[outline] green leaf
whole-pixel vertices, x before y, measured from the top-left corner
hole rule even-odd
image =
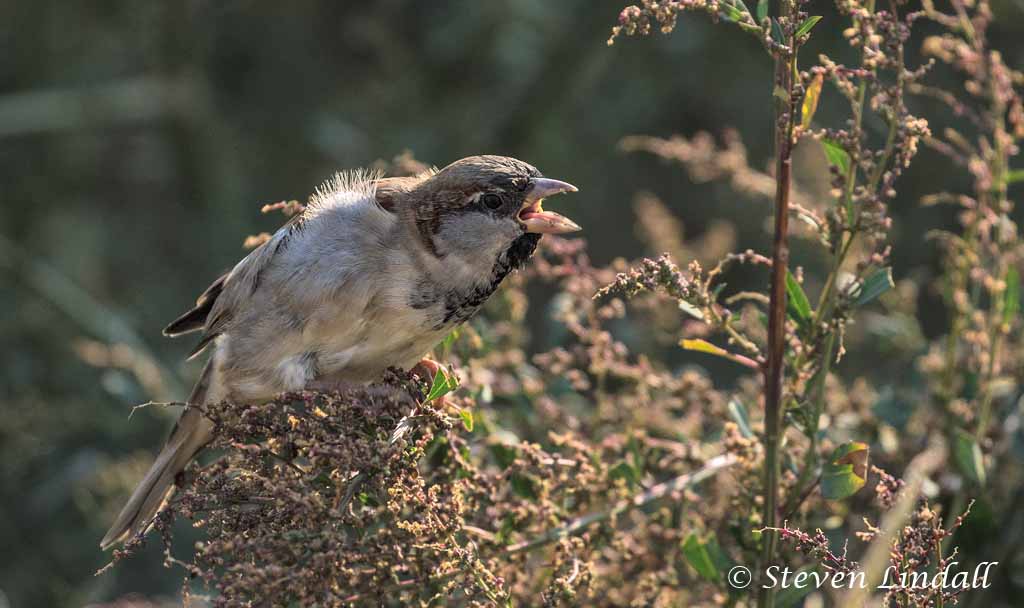
[[[634,467],[626,461],[621,461],[609,470],[609,478],[613,480],[618,479],[625,479],[631,486],[635,486],[639,484],[640,480]]]
[[[730,415],[737,425],[743,437],[750,438],[754,436],[749,424],[749,419],[747,410],[744,404],[735,398],[732,398],[728,403],[728,410]]]
[[[678,305],[681,310],[691,316],[699,320],[704,320],[704,314],[700,309],[693,305],[687,302],[683,301],[679,301]]]
[[[518,456],[518,451],[515,446],[495,441],[489,444],[489,448],[498,465],[501,469],[505,469],[512,465]]]
[[[849,497],[859,490],[866,483],[869,451],[867,444],[860,442],[847,442],[837,448],[823,469],[820,484],[823,497],[830,500],[839,500]]]
[[[688,350],[702,352],[713,355],[722,357],[739,364],[749,366],[756,365],[747,358],[736,355],[703,339],[683,339],[678,343],[683,349]]]
[[[746,17],[749,17],[750,13],[745,4],[740,0],[724,0],[718,5],[723,8],[719,13],[729,20],[736,22],[747,21]]]
[[[732,5],[724,4],[723,16],[726,20],[736,22],[743,21],[744,13]]]
[[[474,420],[472,411],[468,409],[463,409],[459,411],[459,415],[462,421],[464,427],[468,432],[472,432],[474,427]]]
[[[773,18],[771,22],[771,37],[773,41],[780,45],[785,45],[785,37],[781,26],[777,20]]]
[[[681,549],[688,564],[703,578],[708,581],[717,583],[721,581],[721,574],[711,554],[708,549],[708,544],[700,539],[696,533],[692,532],[684,539]]]
[[[808,87],[802,104],[801,125],[804,129],[810,127],[812,120],[817,108],[824,81],[824,75],[819,72]]]
[[[957,429],[954,438],[954,459],[962,473],[970,480],[980,485],[984,485],[986,480],[986,474],[983,462],[983,457],[980,447],[973,436],[961,429]]]
[[[501,525],[495,535],[495,542],[500,545],[505,545],[510,543],[512,534],[515,530],[515,517],[511,514],[507,514],[503,519]]]
[[[787,270],[785,279],[786,283],[787,303],[787,313],[800,327],[805,329],[809,326],[812,316],[812,310],[808,299],[802,287],[788,269]]]
[[[728,354],[727,351],[702,339],[682,339],[679,344],[683,349],[707,353],[718,356],[723,356]]]
[[[846,176],[849,171],[851,159],[846,150],[836,142],[828,139],[822,139],[823,148],[827,159],[830,165],[837,167],[842,175]]]
[[[798,38],[808,33],[822,18],[821,16],[811,16],[801,23],[795,33],[795,37]]]
[[[1005,181],[1008,184],[1012,184],[1017,182],[1024,181],[1024,169],[1017,169],[1006,172]]]
[[[853,307],[859,307],[869,303],[894,287],[894,284],[890,267],[885,267],[878,270],[864,281],[852,302]]]
[[[513,474],[510,479],[513,491],[522,498],[530,500],[536,500],[537,496],[533,481],[527,476],[519,474]]]
[[[426,397],[425,401],[429,402],[441,397],[455,390],[459,385],[459,379],[453,374],[449,374],[442,365],[436,373],[431,386]]]
[[[758,0],[756,8],[756,14],[758,25],[768,16],[769,6],[769,0]]]
[[[790,94],[783,87],[776,85],[773,90],[773,96],[779,103],[784,104],[788,104],[790,101]]]
[[[712,561],[717,567],[719,572],[728,572],[732,567],[736,565],[734,561],[726,554],[719,544],[715,533],[711,532],[705,542],[706,549]]]
[[[641,447],[640,441],[634,436],[631,435],[627,443],[627,448],[632,458],[632,463],[638,482],[642,476],[645,465],[645,459]]]
[[[1020,309],[1020,279],[1018,271],[1015,267],[1011,267],[1007,272],[1006,283],[1006,289],[1004,294],[1003,317],[1003,322],[1007,324],[1011,323],[1018,313]]]

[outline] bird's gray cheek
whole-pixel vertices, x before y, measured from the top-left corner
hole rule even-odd
[[[440,254],[447,255],[453,254],[471,260],[480,260],[481,257],[494,256],[522,233],[518,223],[511,219],[497,217],[490,214],[478,212],[468,212],[446,219],[434,239]]]

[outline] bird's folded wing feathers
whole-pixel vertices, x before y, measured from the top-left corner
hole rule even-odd
[[[229,275],[225,273],[213,282],[198,299],[194,307],[167,325],[162,331],[165,336],[174,337],[195,331],[203,329],[214,303],[219,296]]]
[[[246,311],[248,317],[253,311],[245,310],[254,303],[257,292],[266,289],[295,289],[295,285],[266,285],[283,281],[292,281],[304,267],[311,267],[323,262],[321,249],[316,242],[324,239],[328,232],[332,238],[345,238],[348,231],[353,241],[376,233],[376,238],[392,224],[394,218],[376,198],[376,184],[398,180],[379,180],[379,175],[366,173],[336,175],[319,189],[304,212],[293,217],[267,241],[252,251],[231,270],[214,281],[197,300],[197,305],[164,328],[164,335],[175,336],[202,329],[203,333],[190,358],[200,353]],[[301,251],[292,251],[284,263],[289,267],[289,272],[274,271],[274,264],[293,246]],[[304,298],[292,299],[295,305]],[[382,198],[390,189],[386,186]],[[366,234],[354,233],[365,230]]]

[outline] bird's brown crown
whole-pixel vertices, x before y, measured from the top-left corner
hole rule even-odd
[[[386,178],[377,181],[377,201],[388,211],[399,211],[401,207],[422,209],[418,216],[428,209],[435,213],[460,208],[466,205],[470,196],[484,189],[493,188],[510,192],[523,191],[529,187],[529,179],[543,176],[534,166],[514,158],[494,155],[479,155],[460,159],[439,170],[431,170],[417,176]]]

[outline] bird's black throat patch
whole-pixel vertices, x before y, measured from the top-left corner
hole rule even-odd
[[[542,235],[534,233],[525,233],[514,241],[506,251],[498,257],[492,270],[489,282],[475,285],[465,290],[454,289],[441,293],[425,284],[421,284],[421,290],[410,304],[415,309],[427,309],[443,301],[443,309],[441,318],[437,320],[432,329],[439,330],[461,324],[473,316],[493,293],[508,274],[524,265],[535,251]]]
[[[537,233],[524,233],[511,244],[504,257],[505,263],[503,267],[501,256],[497,261],[494,270],[494,275],[498,276],[497,281],[499,283],[511,271],[522,267],[532,256],[536,249],[542,235]]]

